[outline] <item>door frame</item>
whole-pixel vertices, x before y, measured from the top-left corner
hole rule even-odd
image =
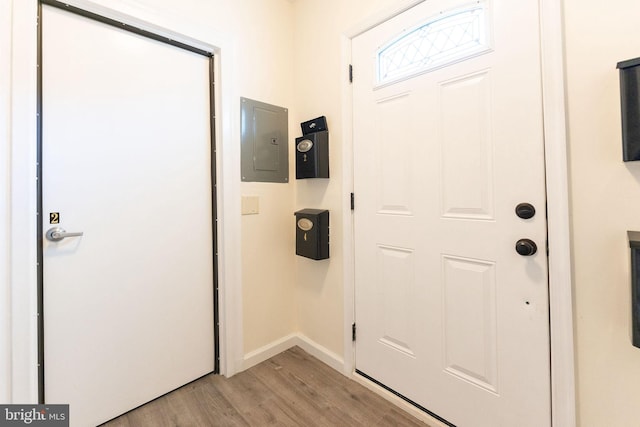
[[[12,22],[1,30],[6,36],[11,49],[0,49],[0,63],[11,65],[11,73],[0,77],[1,101],[7,106],[8,128],[6,135],[0,135],[0,149],[7,153],[8,175],[0,177],[0,183],[8,195],[8,218],[0,217],[8,232],[7,255],[0,263],[8,266],[0,278],[0,304],[9,308],[0,320],[0,349],[0,374],[8,380],[0,391],[0,398],[6,402],[38,402],[38,322],[37,295],[38,281],[37,238],[37,122],[37,21],[39,0],[0,0],[0,8]],[[161,11],[150,8],[143,9],[136,0],[114,0],[108,8],[90,0],[66,0],[61,2],[212,53],[214,57],[213,66],[216,79],[214,103],[216,113],[214,118],[216,147],[216,186],[218,262],[220,373],[228,377],[241,370],[243,358],[241,264],[240,243],[232,237],[240,234],[240,206],[239,159],[240,153],[239,118],[231,113],[240,109],[240,101],[231,84],[237,48],[232,38],[207,26],[164,19]],[[198,34],[197,38],[188,34]]]
[[[571,258],[569,210],[569,198],[563,36],[561,3],[553,0],[538,0],[540,9],[541,55],[546,191],[547,195],[547,218],[549,253],[548,261],[551,367],[551,405],[552,427],[576,427],[576,402]],[[353,213],[346,207],[343,212],[344,271],[344,373],[361,382],[400,404],[404,402],[355,374],[355,347],[351,335],[352,325],[355,321],[355,283],[354,264],[355,250]],[[346,74],[342,82],[343,140],[342,154],[343,186],[345,198],[353,191],[353,96],[352,87]],[[342,67],[346,71],[351,63],[351,43],[353,38],[425,1],[421,0],[404,0],[396,6],[382,11],[343,32],[342,41]],[[343,206],[350,206],[346,198]]]

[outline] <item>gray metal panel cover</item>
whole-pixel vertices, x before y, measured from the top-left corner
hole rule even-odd
[[[273,182],[288,182],[288,109],[245,98],[241,98],[241,171],[242,181]]]

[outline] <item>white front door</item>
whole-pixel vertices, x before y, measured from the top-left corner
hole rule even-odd
[[[448,423],[460,427],[543,427],[551,424],[550,404],[549,327],[544,167],[538,0],[490,0],[484,1],[428,0],[353,39],[354,142],[356,371],[390,388]],[[515,206],[527,202],[536,209],[533,218],[518,217]],[[536,254],[526,255],[532,243],[538,245]]]
[[[57,228],[85,234],[52,241],[43,235],[44,365],[45,402],[70,405],[71,426],[82,427],[102,423],[214,370],[212,195],[211,178],[209,58],[58,9],[43,5],[42,29],[43,75],[42,89],[43,113],[42,159],[43,173],[43,231]]]

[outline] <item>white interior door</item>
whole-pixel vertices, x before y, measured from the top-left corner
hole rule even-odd
[[[458,427],[542,427],[550,425],[549,325],[546,245],[545,184],[541,89],[538,0],[498,0],[471,2],[456,0],[429,0],[353,39],[355,246],[356,369]],[[515,245],[522,238],[537,243],[537,253],[527,257],[516,252]],[[537,213],[530,220],[517,217],[515,207],[523,201],[532,204]],[[528,242],[521,242],[521,249],[526,251]]]
[[[56,242],[44,238],[43,258],[45,382],[46,403],[70,403],[71,426],[88,426],[102,423],[214,370],[212,213],[209,82],[209,58],[48,6],[43,6],[42,30],[43,68],[43,230],[60,227],[68,232],[84,232],[82,236],[68,237]]]

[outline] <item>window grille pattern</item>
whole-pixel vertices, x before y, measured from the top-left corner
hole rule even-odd
[[[487,33],[484,4],[476,4],[470,8],[459,10],[432,18],[426,23],[399,36],[378,50],[377,59],[378,83],[384,83],[448,64],[483,51],[489,47]]]

